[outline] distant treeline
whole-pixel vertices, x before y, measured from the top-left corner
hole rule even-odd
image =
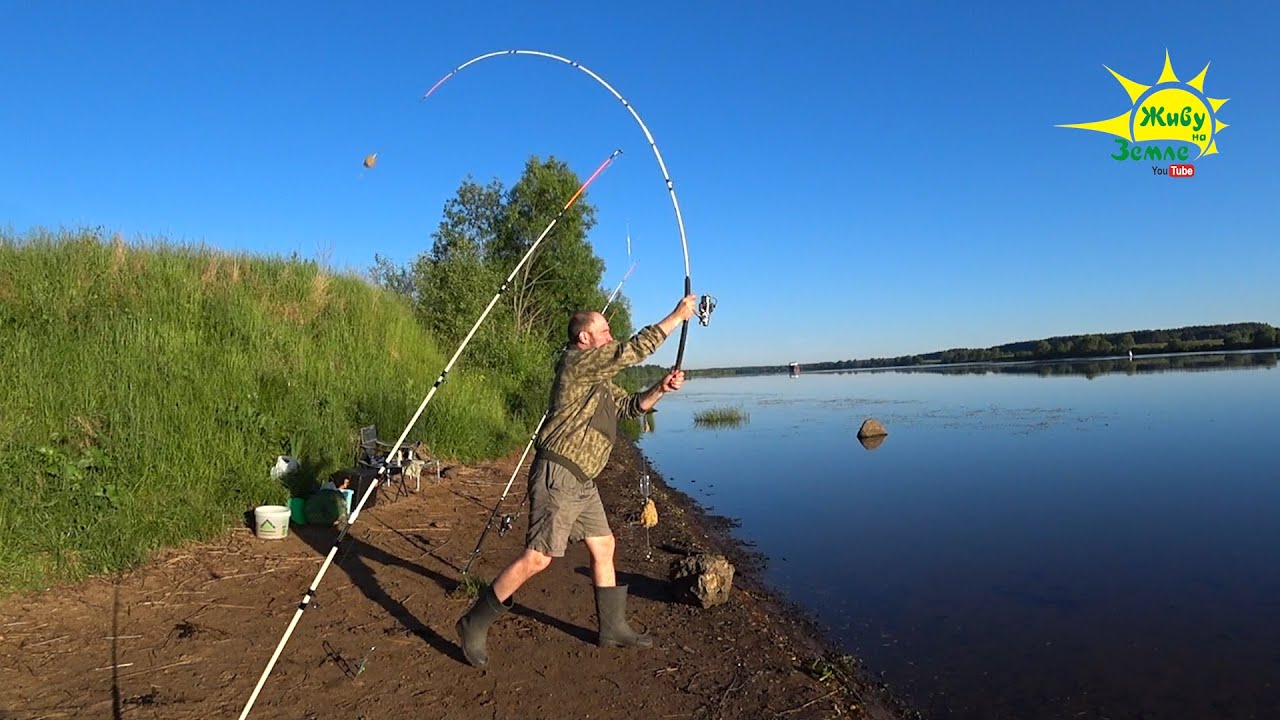
[[[1127,355],[1131,350],[1135,355],[1276,348],[1279,344],[1280,330],[1268,323],[1234,323],[1236,324],[1190,326],[1174,329],[1138,330],[1121,333],[1059,336],[1009,343],[988,348],[955,348],[926,354],[879,358],[802,363],[801,371],[813,371],[944,365],[960,363],[1058,360]],[[686,370],[688,378],[784,373],[789,371],[787,364]],[[639,383],[654,383],[667,370],[656,366],[646,365],[627,369],[628,377]]]
[[[906,373],[928,372],[949,375],[977,375],[1004,374],[1050,376],[1083,376],[1091,379],[1105,374],[1120,373],[1132,375],[1174,371],[1214,370],[1261,367],[1276,367],[1280,356],[1277,352],[1224,353],[1162,355],[1137,357],[1132,362],[1126,357],[1099,359],[1076,359],[1025,363],[965,364],[949,366],[925,365],[884,369],[879,372]],[[856,372],[852,369],[835,373]]]

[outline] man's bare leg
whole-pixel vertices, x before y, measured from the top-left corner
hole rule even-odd
[[[505,568],[493,582],[494,593],[499,602],[505,602],[526,582],[535,575],[549,567],[552,561],[552,557],[536,550],[526,548],[522,555]]]
[[[615,538],[612,534],[604,537],[585,538],[585,542],[592,557],[592,573],[599,626],[598,644],[602,646],[651,648],[653,641],[650,636],[637,633],[631,629],[626,620],[626,600],[628,588],[624,586],[617,586],[614,560]]]
[[[615,538],[612,534],[606,536],[585,538],[584,542],[591,556],[593,584],[597,587],[612,587],[616,585],[616,578],[614,562],[614,555],[616,544]]]

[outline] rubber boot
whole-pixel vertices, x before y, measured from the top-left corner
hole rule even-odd
[[[625,616],[625,610],[628,586],[623,585],[612,587],[595,587],[595,594],[599,628],[598,645],[602,647],[635,647],[648,648],[653,646],[653,640],[649,635],[636,633],[628,625]]]
[[[507,612],[514,604],[513,598],[504,604],[498,601],[491,585],[486,587],[470,611],[457,622],[456,629],[460,637],[463,652],[469,663],[476,667],[484,668],[488,661],[486,644],[488,627],[497,619]]]

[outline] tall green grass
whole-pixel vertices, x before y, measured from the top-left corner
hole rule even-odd
[[[376,423],[384,440],[399,436],[449,358],[422,329],[405,303],[357,277],[333,274],[313,262],[244,256],[159,242],[135,246],[89,233],[35,231],[21,237],[0,233],[0,376],[5,384],[0,407],[0,463],[6,500],[0,504],[0,594],[129,567],[156,549],[221,533],[257,504],[286,502],[289,492],[267,475],[277,454],[296,455],[311,478],[350,464],[359,426]],[[520,443],[536,420],[508,413],[507,399],[532,393],[515,379],[471,371],[464,354],[407,438],[424,440],[437,455],[464,461],[500,455]]]

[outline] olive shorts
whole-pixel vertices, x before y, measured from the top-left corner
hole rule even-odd
[[[584,483],[568,469],[544,459],[536,458],[531,469],[528,483],[529,525],[526,537],[526,547],[553,557],[563,557],[569,542],[578,542],[586,538],[610,536],[611,532],[597,486],[593,483]]]

